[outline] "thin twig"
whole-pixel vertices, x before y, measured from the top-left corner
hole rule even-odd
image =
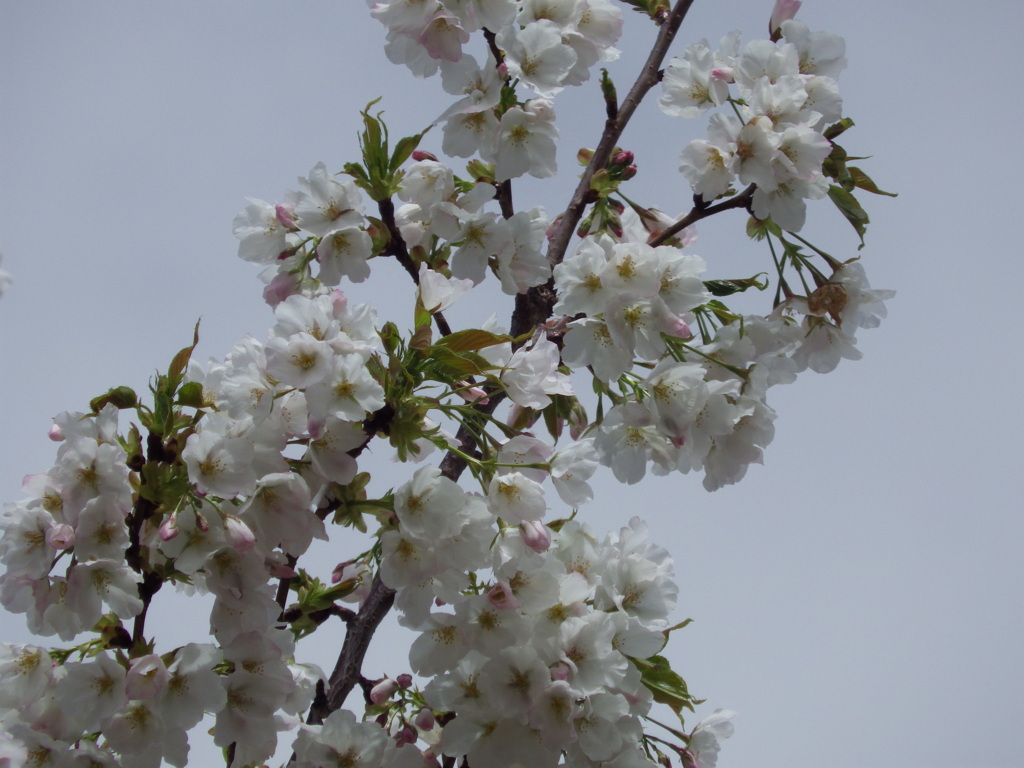
[[[652,246],[658,246],[666,242],[687,227],[700,220],[727,210],[741,208],[748,209],[756,186],[752,184],[742,192],[716,205],[697,205],[684,217],[680,219],[665,229],[651,235],[647,243]]]
[[[660,81],[660,67],[691,5],[694,0],[679,0],[661,27],[657,38],[642,70],[627,96],[619,106],[614,120],[607,120],[600,142],[585,170],[568,206],[562,215],[562,221],[548,248],[548,260],[554,266],[562,261],[572,236],[588,203],[591,180],[597,171],[606,167],[618,140],[644,97]]]
[[[378,202],[378,210],[390,236],[390,252],[409,274],[415,284],[419,286],[419,271],[410,254],[407,245],[396,223],[394,202],[388,198]],[[440,333],[444,336],[450,335],[452,331],[443,314],[439,311],[433,313],[433,317]]]

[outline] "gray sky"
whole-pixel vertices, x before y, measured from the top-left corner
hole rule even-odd
[[[844,35],[850,66],[839,81],[848,113],[858,124],[844,144],[883,187],[901,196],[865,200],[873,219],[863,260],[874,287],[898,290],[882,328],[859,334],[863,360],[770,392],[778,416],[775,442],[742,484],[708,495],[696,477],[657,478],[630,489],[608,480],[586,514],[601,531],[640,514],[675,557],[682,598],[676,615],[696,622],[672,637],[671,659],[706,705],[739,710],[736,735],[722,750],[722,768],[842,768],[872,764],[919,768],[940,764],[1017,768],[1024,669],[1019,641],[1024,627],[1021,410],[1006,389],[1024,374],[1018,337],[1024,259],[1020,257],[1018,181],[1024,166],[1015,133],[1024,120],[1020,98],[1024,12],[1014,3],[807,2],[799,16],[810,26]],[[0,245],[15,282],[0,304],[0,499],[19,499],[21,477],[50,467],[55,447],[45,437],[51,418],[120,383],[144,390],[147,378],[190,340],[195,318],[202,317],[200,357],[220,357],[246,332],[262,338],[273,320],[252,267],[238,260],[230,223],[248,196],[274,201],[321,159],[334,171],[354,156],[359,109],[378,95],[394,136],[418,131],[448,104],[436,80],[421,83],[382,57],[383,31],[360,2],[8,3],[0,5]],[[686,207],[690,193],[674,169],[678,151],[705,128],[647,109],[623,141],[638,157],[637,197],[673,212]],[[571,190],[575,149],[597,143],[601,106],[593,85],[559,96],[562,178],[558,184],[517,186],[517,197],[558,209]],[[707,222],[696,249],[719,277],[747,276],[765,268],[765,254],[742,237],[742,216]],[[745,40],[763,34],[771,2],[698,0],[677,45],[742,28]],[[855,255],[853,231],[824,203],[810,208],[808,232],[834,255]],[[639,16],[627,15],[634,28],[612,73],[622,92],[632,80],[648,29]],[[381,313],[407,328],[412,313],[369,286],[352,295],[378,298]],[[397,672],[394,646],[377,653],[366,673]],[[20,616],[0,629],[0,640],[26,640]],[[324,561],[348,554],[344,541]],[[438,150],[440,133],[423,146]]]

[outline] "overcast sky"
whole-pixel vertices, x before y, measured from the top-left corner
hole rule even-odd
[[[864,359],[772,391],[777,438],[741,485],[707,495],[696,477],[657,478],[631,489],[603,481],[599,498],[584,514],[602,531],[640,514],[675,556],[682,597],[676,615],[696,622],[674,636],[668,653],[697,696],[738,711],[736,736],[722,749],[721,768],[852,768],[866,765],[1019,767],[1024,615],[1024,495],[1022,491],[1020,294],[1024,285],[1019,196],[1023,10],[1014,2],[808,2],[799,16],[810,26],[844,35],[850,66],[839,81],[848,113],[857,123],[844,144],[883,187],[901,197],[865,199],[873,220],[862,256],[873,286],[898,291],[882,328],[859,334]],[[252,267],[238,260],[230,222],[249,196],[275,201],[321,159],[334,171],[355,157],[359,109],[377,96],[395,136],[419,131],[448,104],[436,81],[419,82],[383,58],[383,31],[360,2],[21,2],[0,0],[0,250],[15,281],[0,303],[0,499],[19,499],[22,476],[50,468],[55,447],[45,437],[52,417],[122,383],[143,390],[148,377],[189,341],[196,318],[202,317],[200,357],[220,357],[246,332],[262,338],[273,321]],[[638,154],[637,195],[673,213],[686,207],[690,192],[674,170],[679,149],[705,129],[647,108],[621,143]],[[571,190],[575,149],[597,143],[602,108],[594,85],[559,96],[562,178],[557,184],[517,186],[517,198],[558,210]],[[742,237],[743,216],[708,221],[695,248],[718,278],[745,276],[765,269],[765,254]],[[676,45],[742,28],[746,39],[763,35],[771,1],[697,2]],[[856,255],[853,232],[824,202],[810,208],[808,232],[833,255]],[[633,29],[611,74],[624,92],[654,31],[638,15],[627,14]],[[375,299],[383,316],[407,328],[412,312],[386,290],[369,286],[353,295]],[[398,638],[371,657],[367,675],[398,674]],[[26,641],[21,616],[0,625],[0,640]],[[326,560],[352,554],[343,540]],[[423,146],[439,150],[440,133]]]

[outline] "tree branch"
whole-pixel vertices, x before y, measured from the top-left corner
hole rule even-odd
[[[378,574],[374,579],[369,592],[358,613],[349,623],[341,653],[331,674],[323,697],[318,696],[311,706],[307,720],[308,724],[321,724],[328,715],[342,706],[347,696],[360,679],[362,663],[371,640],[378,626],[390,610],[394,602],[395,590],[384,585]]]
[[[643,71],[619,108],[615,119],[607,121],[599,146],[587,167],[548,249],[548,258],[552,266],[561,262],[568,244],[586,206],[591,179],[597,170],[606,166],[618,139],[644,96],[659,81],[659,68],[693,0],[679,0],[661,28]],[[340,708],[360,677],[362,663],[374,633],[395,602],[395,591],[382,583],[378,572],[358,613],[349,623],[343,647],[323,694],[319,690],[307,717],[308,724],[319,724],[332,712]],[[552,281],[517,295],[511,326],[511,335],[520,336],[549,319],[556,298]],[[389,199],[379,202],[379,209],[392,241],[392,252],[417,284],[419,275],[395,221],[393,202]],[[467,466],[464,460],[449,451],[440,465],[443,475],[456,481]],[[513,215],[510,185],[499,185],[498,199],[505,217]],[[470,430],[462,426],[456,435],[461,447],[472,447],[473,440]],[[497,391],[485,405],[478,406],[481,412],[491,413],[503,397]],[[441,332],[447,334],[452,331],[442,327],[443,317],[434,314]]]
[[[726,210],[740,208],[747,209],[750,204],[756,185],[752,184],[742,192],[716,205],[698,204],[684,217],[680,219],[665,229],[651,235],[647,243],[652,246],[660,246],[687,227],[698,221]]]
[[[390,252],[410,275],[415,284],[419,286],[419,271],[412,259],[407,246],[396,222],[394,203],[388,198],[378,202],[378,210],[389,234],[390,240]],[[443,314],[439,311],[432,314],[439,331],[444,336],[450,335],[452,331]]]
[[[694,0],[679,0],[661,27],[658,36],[642,70],[623,102],[619,105],[615,119],[607,120],[600,142],[584,172],[568,206],[562,215],[562,221],[548,248],[548,258],[553,267],[563,260],[567,247],[589,201],[590,183],[595,173],[607,165],[619,138],[646,94],[660,79],[660,66],[693,1]]]

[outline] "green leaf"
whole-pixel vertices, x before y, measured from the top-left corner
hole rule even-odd
[[[764,291],[769,285],[767,278],[767,273],[763,272],[749,278],[741,279],[735,279],[715,280],[703,281],[706,287],[715,296],[726,296],[741,292],[744,292],[751,288],[755,288]],[[765,279],[759,279],[763,276]]]
[[[479,329],[468,329],[461,331],[455,332],[439,340],[435,346],[442,346],[454,352],[474,351],[491,346],[513,341],[512,337],[504,334],[495,334]]]
[[[655,701],[665,704],[671,708],[679,716],[683,707],[693,712],[695,700],[689,693],[685,680],[671,669],[668,660],[661,656],[653,656],[646,659],[632,659],[635,666],[640,670],[642,683],[652,692]]]
[[[606,103],[613,110],[617,109],[618,102],[616,88],[609,75],[607,69],[603,68],[601,70],[600,86],[603,97]]]
[[[399,140],[391,157],[390,162],[390,169],[392,173],[398,170],[403,163],[409,158],[417,147],[422,138],[429,129],[429,127],[421,133],[412,136],[403,138]]]
[[[468,376],[483,375],[487,371],[498,369],[481,356],[472,352],[459,353],[435,344],[430,350],[431,372],[435,374],[433,378],[443,381],[455,381],[463,379]]]
[[[854,121],[849,118],[842,118],[842,119],[826,128],[823,132],[824,137],[831,140],[839,136],[847,130],[855,125]]]
[[[590,189],[599,193],[599,194],[614,190],[616,183],[610,176],[607,169],[601,169],[594,173],[590,182]]]
[[[848,170],[856,187],[875,194],[896,197],[898,193],[887,192],[880,189],[870,177],[859,168],[855,167],[849,167]]]
[[[757,241],[763,240],[770,234],[781,237],[781,230],[770,218],[761,220],[751,216],[748,220],[746,227],[746,233],[748,237]]]
[[[408,344],[409,348],[422,351],[428,350],[431,346],[432,330],[429,321],[427,324],[419,325],[411,337]]]
[[[864,244],[864,236],[869,219],[868,215],[860,205],[852,193],[836,185],[831,185],[829,189],[829,197],[854,228],[861,240],[861,248]]]
[[[120,409],[135,408],[138,404],[138,398],[136,393],[130,388],[126,386],[120,386],[111,389],[105,394],[95,398],[90,401],[90,407],[93,413],[98,413],[103,407],[109,403]]]
[[[200,322],[198,319],[195,325],[192,345],[182,349],[174,356],[169,367],[167,376],[172,383],[172,390],[176,388],[181,376],[185,369],[195,348],[198,344],[199,338],[199,328]]]
[[[495,172],[494,165],[485,163],[479,160],[472,160],[466,165],[468,175],[478,183],[495,183]]]

